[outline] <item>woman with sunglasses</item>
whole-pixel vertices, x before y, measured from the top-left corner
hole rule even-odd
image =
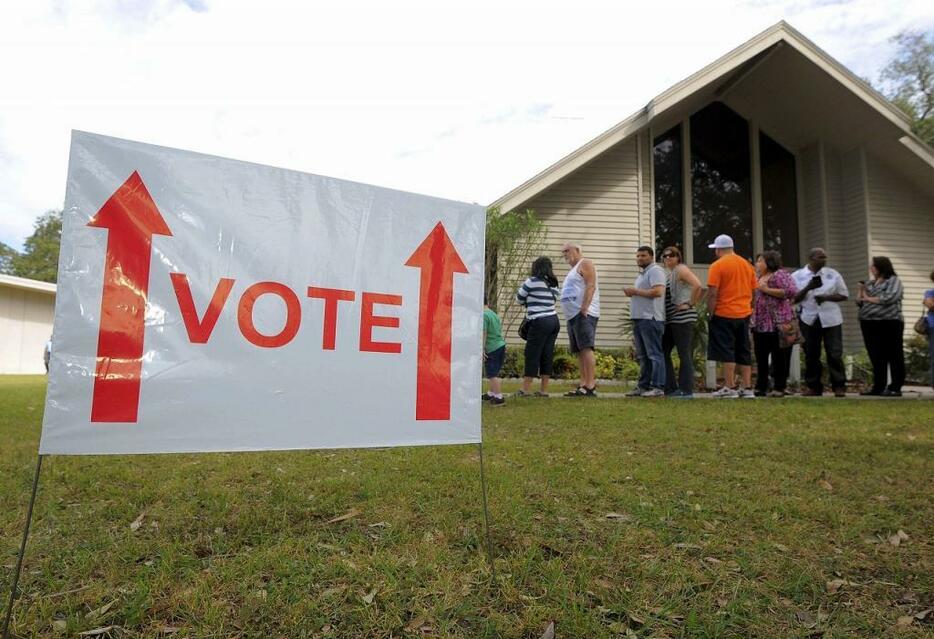
[[[698,317],[695,306],[703,294],[703,290],[700,280],[682,261],[682,254],[677,247],[669,246],[663,250],[661,255],[663,263],[668,271],[665,296],[666,320],[662,343],[666,369],[666,395],[677,398],[692,398],[694,382],[693,351],[694,328]],[[676,377],[671,355],[676,347],[680,363],[680,368]]]

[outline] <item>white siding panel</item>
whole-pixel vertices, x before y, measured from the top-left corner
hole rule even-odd
[[[921,314],[923,293],[934,285],[929,278],[934,265],[934,199],[923,194],[874,156],[867,155],[867,164],[869,201],[870,245],[872,255],[884,255],[890,258],[904,285],[905,295],[903,306],[906,322],[906,337],[914,334],[910,327]]]
[[[0,374],[36,374],[45,372],[42,356],[45,344],[51,335],[54,306],[54,296],[11,287],[0,286]]]

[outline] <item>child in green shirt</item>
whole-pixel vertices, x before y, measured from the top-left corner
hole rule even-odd
[[[506,344],[503,338],[500,318],[488,305],[488,299],[484,297],[483,333],[484,347],[483,355],[485,363],[486,376],[489,381],[489,391],[480,397],[484,400],[489,400],[492,405],[503,405],[505,401],[502,392],[502,380],[499,376],[505,359]]]

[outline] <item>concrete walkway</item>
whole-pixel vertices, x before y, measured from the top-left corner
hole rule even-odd
[[[934,400],[934,388],[922,386],[907,386],[902,389],[903,396],[899,398],[894,398],[874,396],[861,396],[857,393],[847,393],[846,398],[837,398],[831,393],[827,392],[821,397],[805,397],[795,394],[788,395],[786,398],[804,399],[812,401],[841,401],[845,399],[854,399],[866,401],[874,401],[925,400]],[[607,387],[615,389],[602,392],[599,383],[597,388],[598,398],[618,399],[627,398],[625,392],[618,391],[619,385],[615,384]],[[713,399],[710,392],[698,392],[694,394],[694,399]],[[550,393],[548,398],[587,399],[583,397],[579,398],[567,398],[561,393]],[[759,401],[779,401],[784,398],[754,398]],[[508,393],[505,397],[512,397],[513,393]],[[630,398],[634,399],[644,399],[642,398]],[[655,398],[659,399],[669,399],[667,398]]]

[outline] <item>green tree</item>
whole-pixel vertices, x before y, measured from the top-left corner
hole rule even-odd
[[[12,260],[18,253],[11,247],[0,241],[0,274],[12,274]]]
[[[911,118],[913,132],[929,145],[934,146],[934,34],[908,30],[895,35],[892,40],[897,46],[896,55],[881,72],[880,80],[884,94]]]
[[[13,256],[11,260],[11,270],[13,275],[48,282],[56,282],[58,265],[62,224],[62,210],[50,210],[38,218],[34,224],[33,234],[25,242],[24,251]]]
[[[547,228],[535,215],[533,210],[517,211],[503,214],[495,207],[487,210],[485,260],[485,290],[490,306],[502,316],[504,334],[508,332],[518,315],[516,311],[515,292],[528,275],[531,263],[536,258],[543,254],[547,239]]]

